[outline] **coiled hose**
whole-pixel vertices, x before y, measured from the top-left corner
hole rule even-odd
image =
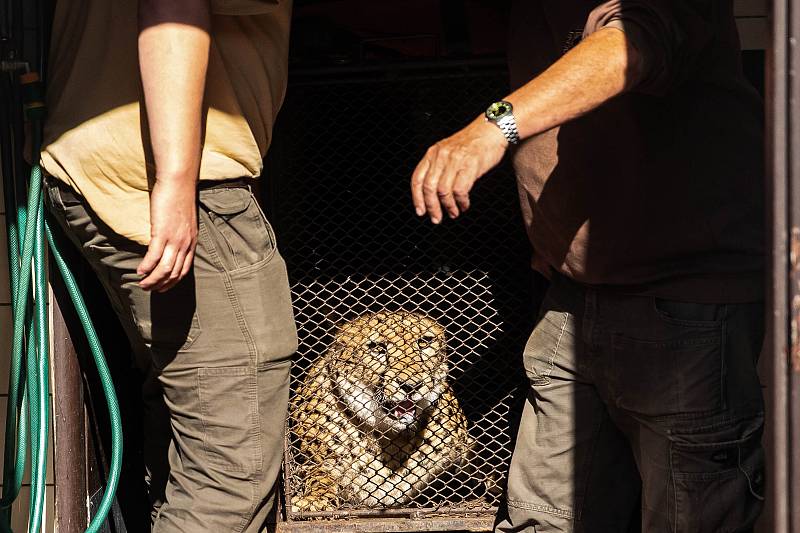
[[[25,469],[27,446],[30,440],[31,486],[28,532],[37,533],[41,531],[44,513],[47,451],[50,413],[49,392],[49,332],[45,245],[46,240],[82,325],[100,377],[109,412],[112,437],[112,449],[108,481],[100,504],[86,531],[92,533],[100,530],[111,508],[118,484],[122,458],[122,434],[119,407],[110,373],[100,343],[75,279],[59,251],[44,217],[41,168],[39,164],[43,120],[45,112],[40,81],[36,73],[21,76],[25,114],[31,126],[33,163],[26,191],[21,178],[15,186],[12,176],[19,165],[11,165],[8,160],[12,152],[6,134],[1,143],[7,219],[9,270],[11,285],[13,328],[6,425],[2,497],[0,501],[0,532],[11,532],[11,506],[19,494]]]

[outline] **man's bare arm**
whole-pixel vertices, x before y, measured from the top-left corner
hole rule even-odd
[[[210,20],[208,0],[139,0],[139,59],[149,131],[156,171],[156,179],[150,198],[151,238],[147,253],[136,271],[143,277],[139,285],[148,290],[166,291],[187,274],[192,266],[197,235],[196,190],[201,155],[202,111],[210,42],[209,30]]]
[[[641,57],[622,31],[612,28],[606,28],[592,34],[543,73],[507,97],[512,104],[520,135],[523,139],[561,125],[594,109],[637,84],[641,78],[643,70]],[[414,205],[418,216],[428,215],[435,224],[441,222],[445,210],[452,219],[469,208],[469,193],[476,181],[500,162],[509,144],[498,128],[480,116],[462,130],[430,147],[413,173],[411,184]]]

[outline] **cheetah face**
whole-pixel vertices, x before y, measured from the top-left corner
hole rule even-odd
[[[338,340],[345,347],[339,352],[336,384],[340,400],[349,413],[353,415],[362,430],[375,432],[385,436],[395,436],[404,432],[416,433],[423,426],[434,406],[446,389],[447,366],[445,354],[446,344],[443,328],[428,318],[413,313],[378,313],[353,322],[341,331]]]

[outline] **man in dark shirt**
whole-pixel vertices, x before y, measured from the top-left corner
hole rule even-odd
[[[762,436],[764,410],[756,363],[763,337],[763,137],[761,100],[741,74],[739,42],[730,0],[644,0],[576,1],[532,0],[513,2],[509,55],[515,91],[465,128],[431,147],[412,175],[412,192],[417,214],[440,224],[445,214],[454,219],[469,208],[469,193],[476,180],[500,162],[511,144],[524,219],[533,249],[533,266],[552,281],[523,357],[531,385],[509,473],[507,497],[496,523],[497,532],[623,532],[640,527],[645,532],[748,531],[761,511],[764,491]]]

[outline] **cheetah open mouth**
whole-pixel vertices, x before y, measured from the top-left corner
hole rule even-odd
[[[415,416],[415,410],[416,406],[414,402],[410,399],[406,399],[400,402],[393,402],[388,405],[388,409],[396,418],[401,419]]]

